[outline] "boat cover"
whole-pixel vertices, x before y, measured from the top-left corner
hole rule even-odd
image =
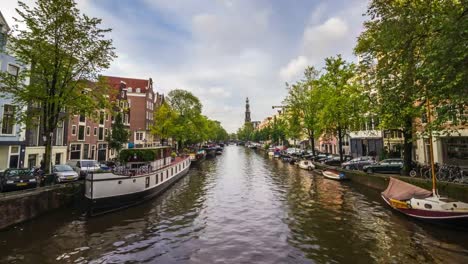
[[[386,190],[381,194],[388,199],[394,199],[402,201],[411,199],[412,198],[416,198],[421,199],[426,198],[432,196],[432,192],[427,190],[405,182],[394,178],[390,176],[390,181],[388,186]]]

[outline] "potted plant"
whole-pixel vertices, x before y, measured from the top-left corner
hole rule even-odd
[[[176,152],[172,152],[171,155],[172,161],[174,161],[177,156]]]

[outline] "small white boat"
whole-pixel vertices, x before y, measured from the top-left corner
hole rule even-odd
[[[336,170],[330,169],[326,169],[322,171],[322,175],[326,178],[334,180],[342,181],[340,180],[346,180],[348,179],[343,172],[338,171]]]
[[[311,161],[307,160],[300,160],[298,164],[298,166],[302,169],[308,170],[312,170],[315,169],[315,165],[314,164],[313,165]]]

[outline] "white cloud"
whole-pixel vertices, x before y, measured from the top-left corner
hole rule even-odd
[[[304,70],[308,64],[308,59],[304,56],[300,56],[290,61],[285,67],[281,68],[280,73],[281,78],[285,81],[289,81],[297,79],[304,71]]]
[[[122,6],[127,2],[77,0],[78,6],[84,13],[103,19],[104,26],[114,28],[111,34],[118,57],[104,74],[140,78],[153,78],[157,92],[166,93],[176,88],[189,90],[199,97],[204,106],[204,114],[221,122],[228,131],[234,132],[243,124],[245,97],[250,99],[253,120],[262,120],[273,112],[270,106],[280,104],[286,93],[284,81],[293,81],[300,77],[308,64],[319,67],[325,57],[343,53],[345,58],[352,58],[351,52],[357,35],[361,29],[361,15],[365,10],[365,0],[358,0],[343,4],[334,0],[318,3],[306,1],[293,5],[282,1],[216,0],[141,0],[128,7]],[[16,0],[1,0],[0,9],[11,25],[11,14],[15,13]]]

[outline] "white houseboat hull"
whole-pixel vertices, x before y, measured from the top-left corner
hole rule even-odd
[[[133,176],[122,176],[111,173],[88,175],[85,185],[85,196],[88,202],[88,215],[94,216],[126,208],[148,200],[160,194],[161,193],[185,175],[186,175],[190,167],[190,157],[149,173]]]

